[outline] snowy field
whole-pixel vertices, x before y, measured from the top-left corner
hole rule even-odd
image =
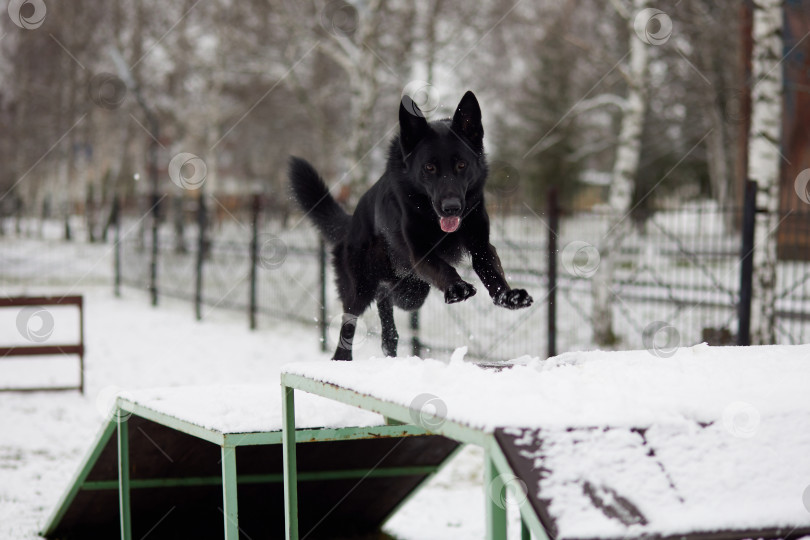
[[[310,330],[294,324],[272,322],[274,328],[252,332],[247,329],[242,315],[223,310],[207,312],[204,322],[194,323],[186,303],[164,301],[158,309],[149,308],[146,293],[126,291],[123,298],[115,299],[107,287],[78,287],[76,292],[86,295],[86,396],[73,392],[24,394],[0,392],[0,538],[22,540],[38,538],[37,532],[65,488],[105,417],[114,391],[159,386],[255,383],[277,384],[280,368],[285,362],[325,360],[330,355],[319,352]],[[481,485],[482,453],[472,446],[461,453],[390,521],[385,530],[399,539],[482,538],[484,497]],[[76,380],[76,361],[68,358],[34,360],[6,360],[0,367],[0,380],[5,387],[32,383],[73,384]],[[54,313],[54,338],[70,339],[75,327],[71,313]],[[16,313],[4,314],[1,328],[14,328]],[[12,332],[3,331],[3,337],[17,341]],[[18,292],[4,287],[3,294]]]

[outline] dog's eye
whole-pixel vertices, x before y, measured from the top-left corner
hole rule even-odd
[[[424,170],[429,173],[434,173],[436,172],[436,168],[434,164],[430,163],[426,163],[424,166]]]
[[[467,165],[465,161],[458,161],[456,165],[456,168],[459,170],[465,169]]]

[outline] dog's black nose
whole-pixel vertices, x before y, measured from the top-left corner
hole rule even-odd
[[[462,208],[461,201],[458,197],[451,197],[453,198],[448,198],[441,201],[441,208],[443,212],[449,215],[456,215],[460,213]]]

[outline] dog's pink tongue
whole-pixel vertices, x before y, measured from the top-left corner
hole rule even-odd
[[[459,227],[461,219],[458,217],[440,217],[440,226],[443,231],[448,233],[455,232]]]

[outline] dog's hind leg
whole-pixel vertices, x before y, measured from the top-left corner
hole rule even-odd
[[[376,301],[379,315],[381,320],[382,346],[383,352],[389,357],[396,357],[397,353],[398,335],[395,324],[393,310],[393,303],[390,295],[386,292],[379,296]]]
[[[344,311],[342,317],[340,333],[337,347],[333,356],[332,360],[352,360],[352,348],[359,318],[368,307],[373,299],[373,294],[364,294],[364,292],[358,291],[357,295],[348,302],[343,303]]]
[[[344,360],[348,361],[352,360],[352,346],[356,330],[357,322],[359,315],[355,315],[350,313],[344,312],[342,315],[342,319],[337,348],[333,356],[332,360]]]
[[[368,307],[374,299],[374,292],[375,288],[369,284],[361,282],[340,290],[340,294],[343,299],[343,312],[340,333],[337,347],[332,360],[352,360],[352,347],[357,325],[357,320]],[[339,284],[341,279],[339,274]],[[342,280],[345,282],[349,280]]]

